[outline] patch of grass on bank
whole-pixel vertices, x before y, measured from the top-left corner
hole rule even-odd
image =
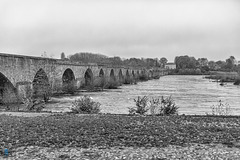
[[[225,117],[195,116],[138,116],[116,115],[85,115],[65,114],[63,115],[56,115],[45,117],[18,117],[2,115],[0,117],[0,130],[1,148],[5,147],[11,149],[21,146],[26,146],[33,145],[49,147],[62,147],[66,146],[87,148],[90,147],[103,146],[108,147],[119,146],[152,147],[164,147],[168,145],[183,145],[189,143],[199,143],[203,144],[214,143],[219,143],[231,145],[240,138],[240,118]]]

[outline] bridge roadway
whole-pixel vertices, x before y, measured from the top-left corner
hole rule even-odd
[[[78,89],[85,86],[92,85],[96,86],[100,86],[104,79],[104,83],[119,83],[117,84],[130,83],[136,81],[142,76],[144,75],[151,79],[157,77],[164,74],[164,70],[158,69],[152,69],[148,70],[144,68],[139,68],[119,66],[112,66],[92,64],[85,64],[79,63],[58,59],[38,57],[19,55],[0,53],[0,103],[5,102],[15,102],[20,97],[25,97],[30,93],[41,96],[49,92],[53,93],[71,89]]]

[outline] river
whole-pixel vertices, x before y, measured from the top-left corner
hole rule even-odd
[[[204,79],[204,76],[194,76],[170,75],[168,76],[164,76],[157,80],[152,80],[144,82],[140,82],[136,85],[124,85],[117,89],[113,90],[109,90],[102,92],[91,92],[82,93],[82,95],[87,95],[92,96],[93,100],[101,103],[101,112],[105,113],[124,114],[128,114],[128,107],[134,107],[135,105],[134,100],[139,96],[158,97],[165,96],[171,96],[179,108],[179,114],[196,114],[203,115],[207,113],[211,113],[211,106],[219,104],[220,99],[224,104],[226,103],[230,105],[232,115],[240,115],[240,86],[234,86],[231,82],[221,87],[219,84],[208,79]],[[78,97],[71,97],[72,100]]]

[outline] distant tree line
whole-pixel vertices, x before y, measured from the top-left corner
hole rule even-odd
[[[156,58],[135,58],[125,59],[115,56],[117,57],[109,57],[101,54],[87,53],[76,53],[67,57],[71,61],[73,61],[83,63],[95,63],[101,65],[101,64],[104,65],[123,66],[139,67],[150,68],[157,67],[161,67],[163,68],[167,62],[167,59],[163,57],[163,58],[160,59]],[[61,54],[61,59],[65,59],[65,55]]]
[[[216,61],[210,61],[206,58],[200,58],[196,59],[195,57],[187,56],[189,55],[185,55],[183,56],[176,56],[174,62],[176,65],[176,69],[172,70],[171,71],[172,74],[208,74],[210,70],[211,71],[219,71],[230,72],[235,71],[240,72],[240,65],[237,65],[236,60],[234,56],[231,56],[224,61],[220,60]],[[63,51],[61,54],[61,59],[66,60],[68,60],[81,63],[93,63],[101,65],[102,65],[125,66],[151,68],[156,67],[164,68],[168,61],[165,57],[159,58],[161,59],[155,58],[134,58],[124,59],[117,56],[113,57],[109,57],[101,54],[97,54],[85,52],[76,53],[72,55],[68,56],[68,58],[67,59]]]
[[[183,56],[179,56],[175,57],[176,70],[173,71],[173,73],[182,74],[205,74],[210,72],[208,71],[215,71],[234,72],[232,71],[240,72],[240,65],[236,63],[238,62],[237,61],[234,56],[231,56],[224,61],[218,60],[220,61],[208,61],[208,59],[206,58],[201,58],[195,59],[195,57],[190,57],[187,55]]]

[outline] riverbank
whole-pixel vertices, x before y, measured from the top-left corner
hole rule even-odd
[[[158,155],[158,158],[165,158],[174,159],[174,157],[169,157],[171,152],[176,158],[182,150],[183,157],[189,154],[196,157],[197,152],[210,149],[207,155],[201,154],[204,156],[210,155],[211,152],[215,152],[215,156],[221,156],[220,150],[230,152],[224,152],[225,157],[230,155],[240,156],[240,146],[239,142],[240,132],[240,117],[235,117],[189,116],[140,116],[118,115],[105,114],[101,115],[54,114],[47,116],[28,117],[16,116],[0,115],[1,137],[1,148],[8,148],[13,159],[18,156],[26,158],[26,156],[50,156],[58,158],[66,156],[68,158],[77,159],[76,152],[80,156],[84,156],[91,159],[91,156],[104,159],[108,155],[119,155],[131,156],[131,148],[133,153],[138,153],[143,156]],[[116,149],[111,151],[114,147]],[[59,151],[66,150],[63,152]]]
[[[204,77],[208,79],[213,79],[217,81],[215,82],[220,82],[222,83],[227,82],[231,82],[235,84],[235,85],[239,85],[240,83],[239,84],[240,80],[240,75],[236,72],[224,72],[217,71],[213,72],[210,72],[210,75]]]

